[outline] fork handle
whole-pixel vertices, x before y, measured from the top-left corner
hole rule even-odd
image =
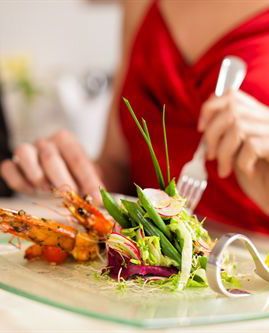
[[[246,64],[243,60],[238,57],[234,56],[229,56],[224,58],[222,62],[215,90],[215,95],[219,97],[223,95],[228,89],[237,90],[239,89],[246,75],[247,68]],[[206,152],[206,146],[203,137],[202,137],[198,146],[194,154],[194,158],[204,159]]]
[[[203,160],[205,158],[206,150],[206,145],[204,140],[203,137],[202,137],[195,152],[193,157],[194,159],[198,159]]]

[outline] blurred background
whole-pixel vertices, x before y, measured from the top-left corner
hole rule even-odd
[[[18,143],[35,140],[37,137],[49,135],[61,128],[67,128],[75,133],[83,144],[91,157],[95,158],[101,148],[109,102],[111,97],[111,85],[115,69],[119,56],[122,15],[120,4],[116,1],[56,0],[0,0],[0,79],[4,97],[5,115],[10,133],[10,142],[13,149]]]

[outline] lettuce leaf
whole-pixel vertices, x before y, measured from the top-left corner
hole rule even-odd
[[[181,270],[178,288],[179,290],[183,290],[187,284],[188,281],[190,277],[192,266],[192,255],[193,251],[192,240],[192,236],[189,231],[184,222],[179,220],[179,218],[172,218],[169,227],[171,231],[175,233],[180,243],[182,249],[181,266]]]
[[[169,267],[172,266],[177,266],[177,263],[172,259],[162,254],[161,250],[160,241],[159,237],[155,236],[149,236],[139,239],[138,240],[137,245],[140,251],[143,263],[146,265],[152,265]]]
[[[239,279],[234,276],[229,274],[225,271],[224,270],[221,274],[222,281],[226,289],[236,289],[241,288],[241,283]]]

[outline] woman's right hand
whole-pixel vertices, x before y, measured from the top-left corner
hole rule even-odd
[[[73,134],[65,130],[61,130],[51,137],[46,139],[40,139],[34,144],[21,144],[15,151],[12,159],[4,160],[1,164],[0,168],[2,177],[10,188],[16,191],[31,194],[37,190],[48,191],[53,187],[58,188],[63,186],[67,186],[82,194],[89,194],[98,202],[100,201],[99,188],[103,184],[97,169],[94,163],[90,161],[82,147],[76,139]]]

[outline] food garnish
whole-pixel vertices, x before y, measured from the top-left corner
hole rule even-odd
[[[156,189],[149,188],[143,189],[136,185],[138,199],[134,201],[123,199],[118,204],[105,189],[101,189],[103,203],[108,212],[120,226],[120,232],[110,234],[106,243],[108,258],[108,263],[106,271],[110,277],[118,280],[142,277],[152,283],[165,284],[164,279],[176,283],[176,290],[182,290],[187,287],[203,287],[207,285],[205,270],[208,256],[214,244],[203,225],[195,215],[191,215],[186,208],[186,200],[180,196],[177,190],[175,180],[170,178],[170,167],[165,122],[165,109],[164,107],[162,120],[167,172],[166,182],[155,153],[146,121],[143,118],[141,123],[137,118],[128,100],[123,99],[135,123],[148,146],[160,188]]]

